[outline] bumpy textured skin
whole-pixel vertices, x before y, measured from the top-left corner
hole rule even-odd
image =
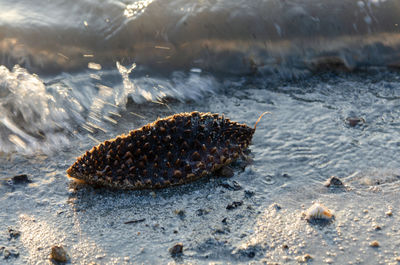
[[[217,114],[194,112],[177,114],[158,120],[139,129],[130,131],[128,135],[121,135],[114,139],[106,141],[86,152],[67,170],[69,176],[93,185],[97,185],[120,189],[154,189],[187,183],[208,176],[222,167],[231,163],[238,158],[250,143],[255,130],[246,125],[231,121]]]

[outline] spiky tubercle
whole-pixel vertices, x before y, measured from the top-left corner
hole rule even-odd
[[[255,130],[246,125],[231,121],[223,116],[217,114],[194,112],[177,114],[161,119],[113,139],[104,142],[94,147],[81,156],[77,160],[67,171],[69,176],[93,185],[98,185],[121,189],[149,189],[160,188],[187,183],[209,175],[236,160],[249,145]]]

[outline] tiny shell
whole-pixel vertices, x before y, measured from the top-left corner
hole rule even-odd
[[[309,221],[316,220],[330,220],[332,219],[334,215],[333,215],[332,211],[323,205],[319,203],[314,203],[305,213],[305,219]]]

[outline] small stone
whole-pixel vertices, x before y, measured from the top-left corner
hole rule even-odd
[[[243,205],[243,201],[236,201],[232,202],[233,203],[227,205],[226,209],[229,210],[235,209],[240,206]]]
[[[61,262],[64,263],[68,261],[69,257],[65,249],[61,246],[52,246],[50,255],[50,259],[51,259],[57,262]]]
[[[350,127],[354,127],[361,123],[365,123],[365,119],[357,117],[350,117],[346,119],[347,122]]]
[[[226,227],[222,228],[218,228],[214,230],[214,234],[226,234],[230,233],[230,229]]]
[[[388,216],[392,216],[393,215],[392,210],[388,210],[385,214]]]
[[[282,250],[283,249],[285,250],[289,248],[287,244],[283,244],[282,246]]]
[[[222,183],[221,186],[229,190],[237,191],[242,189],[241,185],[236,181],[232,181],[232,185],[231,183]]]
[[[179,256],[183,254],[183,244],[181,243],[177,243],[177,244],[173,246],[173,247],[169,249],[169,251],[172,257],[173,256]]]
[[[272,208],[278,211],[282,209],[282,207],[277,203],[273,203],[272,206]]]
[[[196,210],[196,215],[198,216],[202,216],[207,214],[211,211],[208,209],[200,209]]]
[[[400,262],[400,256],[399,256],[395,258],[395,261]]]
[[[18,257],[19,255],[19,254],[18,250],[12,247],[5,247],[3,251],[3,255],[4,259],[7,259],[11,257]]]
[[[313,259],[311,255],[310,254],[306,254],[303,256],[303,260],[307,262],[308,261],[312,259]]]
[[[246,190],[244,191],[245,195],[246,198],[250,198],[254,196],[255,192],[254,191]]]
[[[5,249],[4,248],[3,253],[4,259],[8,259],[10,255],[10,254],[9,250]]]
[[[331,264],[335,261],[331,258],[326,258],[324,261],[328,264]]]
[[[14,238],[18,238],[20,236],[20,232],[11,228],[8,228],[9,237],[9,241],[10,240]]]
[[[311,255],[310,254],[306,254],[302,256],[297,256],[296,259],[299,263],[305,263],[313,259]]]
[[[30,183],[32,182],[28,176],[29,175],[23,174],[19,175],[16,175],[11,178],[12,184],[25,184]]]
[[[370,242],[369,246],[370,245],[372,247],[379,247],[380,246],[379,242],[375,240],[375,241]]]
[[[375,225],[374,228],[374,229],[378,231],[382,229],[383,228],[379,225]]]
[[[331,176],[324,184],[324,186],[329,187],[343,187],[343,183],[342,182],[339,178],[335,176]]]
[[[175,210],[174,213],[180,217],[182,220],[185,216],[185,211],[183,210]]]

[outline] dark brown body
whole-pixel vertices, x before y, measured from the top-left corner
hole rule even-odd
[[[246,125],[231,121],[217,114],[194,112],[190,113],[181,113],[158,120],[139,129],[131,131],[128,135],[123,135],[103,143],[82,155],[67,171],[69,176],[93,185],[98,185],[121,189],[149,189],[160,188],[187,183],[209,175],[222,167],[231,163],[238,158],[249,145],[255,130]]]

